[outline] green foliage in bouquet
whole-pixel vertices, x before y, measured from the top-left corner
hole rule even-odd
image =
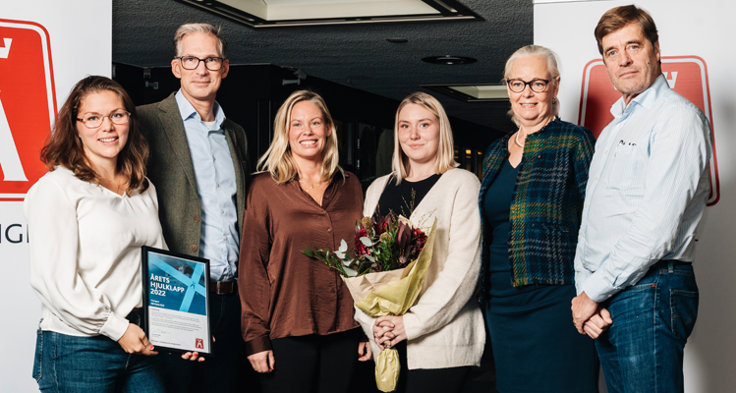
[[[414,228],[406,218],[391,213],[377,220],[370,217],[364,217],[357,223],[352,249],[343,238],[337,250],[314,249],[302,251],[306,256],[321,261],[337,271],[344,277],[353,277],[369,273],[387,271],[402,268],[417,257],[426,243],[427,236],[420,228]]]

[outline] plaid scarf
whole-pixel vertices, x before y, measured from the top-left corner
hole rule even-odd
[[[510,232],[508,242],[509,259],[512,266],[513,280],[512,285],[516,287],[532,284],[572,284],[574,279],[573,263],[589,167],[594,147],[594,138],[589,130],[560,120],[555,119],[539,131],[527,136],[510,207]],[[492,143],[486,151],[483,162],[483,174],[479,202],[482,212],[485,192],[495,179],[508,156],[510,134]],[[488,294],[488,275],[490,232],[484,224],[483,266],[481,277],[481,298]]]

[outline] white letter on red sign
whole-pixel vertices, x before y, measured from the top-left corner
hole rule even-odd
[[[0,102],[0,163],[4,176],[4,181],[26,181],[28,180],[24,172],[18,152],[14,141],[6,114],[1,101]]]
[[[5,38],[3,39],[4,43],[4,47],[0,47],[0,58],[8,58],[12,40],[11,38]]]
[[[670,88],[675,89],[676,79],[677,81],[678,72],[676,71],[672,71],[674,72],[664,72],[665,76],[666,79],[670,87]]]

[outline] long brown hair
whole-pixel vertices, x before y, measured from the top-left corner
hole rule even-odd
[[[126,177],[128,181],[128,192],[139,189],[144,190],[149,186],[145,178],[145,167],[149,154],[148,146],[137,125],[135,107],[131,98],[120,84],[104,76],[88,76],[80,81],[75,85],[61,109],[53,127],[51,137],[41,151],[41,159],[51,171],[57,166],[62,166],[72,171],[77,178],[90,182],[97,182],[97,176],[86,158],[82,141],[78,136],[78,132],[76,127],[79,108],[82,101],[88,94],[101,91],[110,91],[118,95],[124,103],[125,108],[130,114],[128,139],[126,144],[118,155],[117,160],[116,171]]]

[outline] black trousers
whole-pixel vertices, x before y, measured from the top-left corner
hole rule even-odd
[[[261,374],[261,384],[263,393],[345,393],[349,391],[350,383],[357,363],[359,335],[358,328],[350,331],[322,336],[318,335],[279,338],[271,341],[274,355],[274,372],[266,374]]]
[[[213,345],[214,356],[206,356],[205,362],[199,363],[181,359],[179,353],[161,354],[161,368],[167,393],[197,392],[238,393],[259,392],[257,376],[248,363],[243,347],[243,343],[240,331],[240,300],[237,290],[233,293],[225,295],[210,294],[210,321],[212,333],[215,338]]]

